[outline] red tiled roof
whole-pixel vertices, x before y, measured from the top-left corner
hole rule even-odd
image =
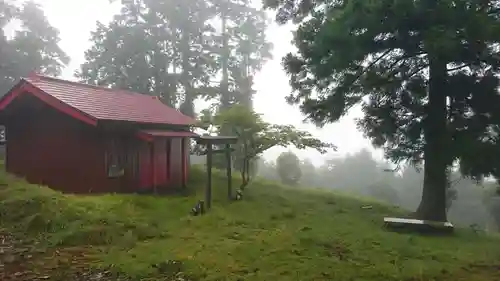
[[[125,121],[141,123],[148,123],[178,125],[191,125],[195,123],[194,119],[181,113],[175,109],[163,104],[158,98],[128,91],[116,90],[95,86],[49,77],[38,75],[31,75],[31,77],[23,79],[36,88],[69,106],[85,114],[98,120],[106,120]]]

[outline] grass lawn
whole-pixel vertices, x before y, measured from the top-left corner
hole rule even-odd
[[[313,189],[303,190],[287,188],[274,183],[257,181],[246,190],[243,201],[230,203],[225,198],[225,176],[216,173],[214,177],[214,201],[212,211],[200,217],[193,217],[188,213],[197,200],[202,198],[204,174],[196,169],[190,179],[191,196],[158,197],[139,195],[72,196],[29,184],[0,172],[0,236],[4,251],[0,251],[0,280],[69,280],[69,273],[86,277],[101,271],[110,280],[269,280],[336,280],[376,281],[467,280],[500,280],[500,238],[467,230],[460,230],[452,237],[427,237],[386,232],[382,228],[383,216],[405,214],[401,210],[360,199]],[[373,205],[372,209],[360,208],[368,204]]]

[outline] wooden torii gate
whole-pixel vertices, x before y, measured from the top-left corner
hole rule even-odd
[[[227,189],[227,195],[229,200],[233,200],[232,193],[232,183],[231,158],[231,154],[234,150],[234,148],[231,148],[231,144],[237,144],[238,138],[234,136],[201,136],[197,138],[197,143],[206,146],[206,152],[207,180],[205,192],[205,202],[207,210],[211,208],[212,194],[212,174],[213,154],[224,153],[226,157]],[[220,149],[213,149],[213,145],[224,145],[224,148]]]

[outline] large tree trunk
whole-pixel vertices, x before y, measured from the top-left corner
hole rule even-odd
[[[195,117],[194,106],[195,95],[194,93],[192,83],[190,59],[191,57],[191,50],[189,44],[189,33],[185,30],[181,35],[181,49],[180,47],[181,57],[182,70],[181,77],[181,82],[185,90],[184,101],[181,107],[181,112],[191,117]]]
[[[228,37],[227,22],[227,18],[226,11],[227,7],[223,4],[221,11],[221,18],[222,40],[222,78],[220,87],[221,93],[221,101],[220,108],[224,110],[225,109],[229,108],[231,100],[229,89],[229,57],[230,55]]]
[[[446,221],[446,194],[447,178],[446,171],[448,164],[447,141],[448,135],[446,131],[447,127],[446,105],[447,71],[445,63],[436,59],[431,58],[429,70],[429,82],[427,115],[424,121],[424,136],[425,140],[424,151],[424,179],[422,197],[421,202],[417,210],[416,214],[419,219],[439,221]]]
[[[241,91],[240,95],[240,99],[241,99],[239,102],[244,105],[248,108],[252,110],[253,110],[253,89],[252,91],[253,78],[250,74],[249,58],[249,54],[245,54],[244,56],[243,69],[243,76],[239,86]]]
[[[185,92],[184,100],[180,107],[180,111],[184,114],[191,117],[195,117],[196,113],[194,107],[195,95],[192,82],[192,76],[190,72],[191,68],[190,62],[191,54],[191,50],[189,44],[189,34],[186,30],[181,36],[181,55],[182,65],[181,82],[184,88]],[[187,144],[188,157],[187,158],[187,166],[190,166],[191,162],[191,141],[188,141]]]

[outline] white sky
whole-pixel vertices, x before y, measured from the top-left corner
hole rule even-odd
[[[328,125],[320,130],[313,125],[302,123],[303,117],[297,107],[288,105],[284,98],[289,94],[290,90],[288,79],[281,66],[281,58],[287,53],[295,49],[290,42],[292,40],[291,27],[273,24],[267,32],[268,38],[274,45],[273,54],[274,58],[264,65],[261,72],[256,74],[254,88],[257,92],[254,99],[254,106],[256,111],[263,114],[264,119],[268,122],[279,124],[292,124],[303,130],[307,130],[317,137],[325,141],[331,142],[338,146],[339,150],[331,155],[343,155],[347,153],[353,153],[365,147],[373,149],[369,141],[363,138],[362,133],[357,131],[353,118],[360,116],[361,112],[357,110],[335,124]],[[42,3],[46,15],[51,24],[59,29],[61,37],[60,45],[71,58],[71,64],[64,70],[63,79],[74,79],[73,73],[84,61],[84,53],[91,45],[89,40],[91,31],[95,29],[97,21],[108,23],[119,10],[118,4],[109,4],[109,0],[38,0]],[[302,158],[309,158],[316,164],[320,164],[323,156],[312,150],[300,151],[293,149]],[[266,152],[265,157],[270,160],[274,160],[285,148],[276,147]],[[377,158],[381,158],[381,152],[377,151],[375,154]]]

